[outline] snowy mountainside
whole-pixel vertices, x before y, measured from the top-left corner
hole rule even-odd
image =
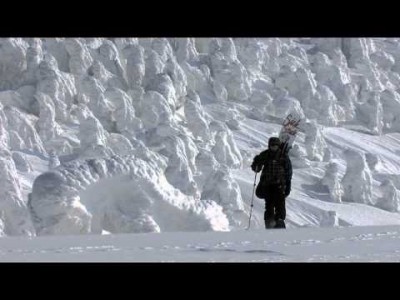
[[[283,118],[290,112],[303,116],[301,130],[290,153],[294,168],[292,191],[287,199],[288,227],[318,226],[391,225],[400,223],[400,159],[400,93],[400,43],[399,39],[339,38],[281,39],[275,38],[29,38],[1,38],[0,47],[0,236],[183,231],[229,231],[243,229],[247,224],[254,177],[249,167],[254,156],[265,149],[269,136],[278,135]],[[256,199],[252,228],[262,228],[263,200]]]

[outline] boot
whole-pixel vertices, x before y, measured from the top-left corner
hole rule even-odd
[[[265,222],[265,228],[268,229],[274,228],[276,225],[276,223],[274,219],[266,219]]]
[[[286,228],[285,223],[283,219],[278,219],[277,218],[276,223],[274,228]]]

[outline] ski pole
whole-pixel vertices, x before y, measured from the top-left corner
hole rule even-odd
[[[255,178],[253,186],[253,190],[251,204],[250,213],[248,226],[246,230],[249,230],[250,226],[250,222],[251,220],[253,207],[254,193],[256,185],[256,183],[257,171],[255,174]]]

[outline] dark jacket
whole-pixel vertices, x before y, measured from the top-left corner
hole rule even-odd
[[[262,170],[262,172],[260,180],[260,184],[263,184],[262,180],[266,171],[265,165],[269,159],[274,159],[276,153],[274,153],[268,149],[258,154],[260,155],[255,156],[251,167],[254,172],[258,172]],[[287,153],[285,153],[280,157],[280,161],[283,167],[284,171],[284,181],[285,181],[283,186],[285,190],[285,196],[289,195],[291,190],[292,166],[290,159]]]

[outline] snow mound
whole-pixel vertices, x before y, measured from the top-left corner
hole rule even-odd
[[[72,162],[37,177],[34,182],[29,204],[37,235],[60,234],[71,234],[100,233],[105,230],[111,233],[144,232],[158,232],[184,230],[189,231],[203,231],[210,230],[227,231],[229,223],[221,207],[213,201],[196,199],[183,194],[168,183],[164,175],[155,163],[149,164],[136,156],[114,157],[107,159],[92,159]]]

